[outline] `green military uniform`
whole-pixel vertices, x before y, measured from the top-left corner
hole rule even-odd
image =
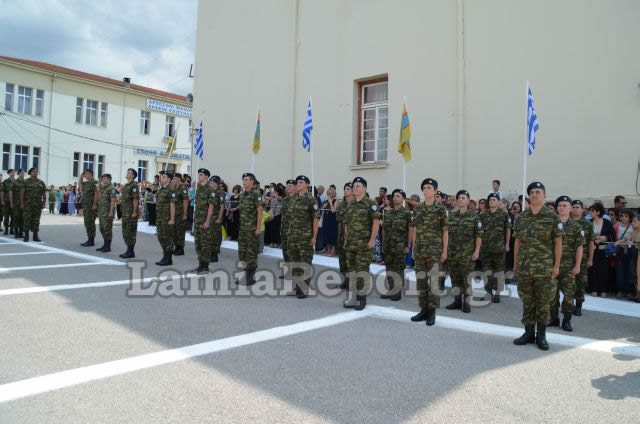
[[[368,246],[371,235],[374,220],[380,218],[376,203],[368,197],[364,197],[359,201],[354,198],[348,205],[344,213],[344,222],[347,227],[347,232],[345,238],[345,244],[347,268],[350,273],[368,273],[370,264],[373,258],[373,251]],[[368,289],[370,278],[365,281],[360,275],[356,280],[356,289],[358,293],[365,293]]]
[[[4,198],[4,204],[0,206],[4,223],[5,230],[5,234],[8,234],[10,228],[13,234],[13,227],[11,223],[12,212],[10,196],[15,180],[8,178],[2,182],[0,186],[0,191],[2,191]]]
[[[215,193],[207,182],[197,187],[195,198],[195,212],[194,229],[195,247],[198,258],[199,264],[208,266],[211,257],[211,253],[213,238],[213,228],[212,224],[215,219],[213,213],[207,229],[201,228],[207,218],[209,205],[214,204],[215,198]]]
[[[177,195],[171,185],[164,187],[160,186],[156,194],[156,215],[157,237],[162,248],[164,256],[170,257],[174,250],[175,246],[175,233],[174,224],[169,224],[170,218],[170,203],[176,203]]]
[[[562,311],[565,316],[570,316],[574,309],[575,289],[575,277],[572,273],[572,269],[576,263],[576,253],[579,247],[583,246],[584,243],[583,230],[580,223],[570,218],[563,225],[564,234],[562,254],[560,264],[560,272],[557,278],[557,285],[553,293],[551,308],[551,314],[554,319],[558,316],[559,300],[559,290],[563,293]]]
[[[580,272],[576,277],[575,282],[575,299],[580,305],[585,301],[584,295],[587,284],[587,265],[589,253],[589,247],[590,243],[595,241],[593,223],[583,218],[579,219],[581,220],[576,221],[581,227],[583,231],[582,235],[584,240],[583,249],[583,254],[581,263]]]
[[[133,250],[136,244],[137,228],[138,212],[136,209],[136,218],[132,217],[134,211],[133,206],[135,200],[140,198],[139,188],[138,184],[134,179],[130,182],[128,182],[123,186],[121,199],[122,217],[122,230],[123,238],[128,250]]]
[[[16,178],[11,188],[12,192],[13,204],[14,206],[12,210],[12,221],[14,228],[15,237],[21,237],[24,229],[23,220],[23,208],[21,204],[20,193],[25,185],[25,180],[20,178]]]
[[[507,231],[511,228],[511,220],[508,214],[503,209],[498,209],[493,213],[489,208],[480,213],[480,218],[483,226],[482,249],[482,260],[483,270],[486,274],[489,270],[492,274],[491,276],[484,275],[487,279],[485,287],[487,293],[499,295],[502,288],[498,286],[498,280],[495,275],[499,273],[504,273],[505,269],[506,254],[505,249]]]
[[[111,200],[117,198],[117,191],[111,183],[104,185],[100,184],[99,190],[100,194],[98,202],[98,208],[99,228],[105,244],[106,245],[111,243],[113,237],[112,233],[113,225],[113,214],[110,218],[109,215],[111,204]],[[115,215],[115,206],[113,212]]]
[[[428,205],[423,202],[414,209],[414,213],[412,225],[415,229],[416,237],[415,235],[414,254],[415,262],[414,266],[417,276],[417,286],[419,293],[419,305],[421,309],[434,310],[438,308],[440,304],[440,298],[437,292],[435,292],[435,282],[428,283],[429,278],[428,274],[435,265],[438,267],[442,252],[442,237],[443,231],[448,230],[448,211],[441,205],[436,204]]]
[[[95,219],[96,221],[96,212],[92,208],[95,194],[98,188],[98,181],[92,178],[91,180],[84,181],[82,184],[82,200],[84,223],[88,238],[91,242],[95,238],[96,230]]]
[[[290,260],[289,250],[288,243],[288,237],[289,231],[288,224],[290,217],[290,206],[292,202],[293,196],[287,196],[282,200],[281,219],[281,243],[283,255],[284,262],[289,262]]]
[[[289,208],[287,224],[288,230],[287,241],[289,252],[289,261],[293,264],[299,263],[311,265],[313,257],[313,248],[309,243],[313,235],[313,227],[314,219],[319,219],[321,214],[320,210],[313,196],[306,191],[303,195],[295,194],[291,199],[288,206]],[[292,269],[292,275],[294,280],[298,280],[303,274],[303,269],[296,267]],[[309,284],[309,278],[306,283]]]
[[[556,280],[551,278],[554,259],[554,239],[564,236],[563,226],[558,215],[544,205],[538,213],[533,215],[530,208],[521,213],[517,221],[514,238],[519,241],[519,249],[517,263],[518,294],[523,304],[523,311],[522,324],[526,326],[532,326],[537,323],[546,326],[550,319],[550,308],[552,297],[556,287]]]
[[[411,214],[405,207],[401,207],[383,212],[382,223],[382,243],[383,257],[385,264],[387,274],[386,279],[389,290],[394,299],[399,298],[404,282],[405,258],[405,253],[404,249],[408,247],[408,236],[411,219]],[[394,283],[394,278],[396,274],[399,279],[395,279],[399,284],[398,288]]]
[[[212,231],[212,242],[211,253],[213,258],[216,259],[220,252],[221,245],[222,241],[222,223],[217,223],[218,215],[220,212],[220,208],[224,206],[225,198],[225,192],[219,187],[213,192],[214,206],[211,225]]]
[[[348,271],[346,257],[346,250],[344,244],[344,228],[345,212],[347,207],[349,203],[344,199],[340,203],[337,209],[336,218],[337,223],[338,227],[338,247],[339,269],[345,278]]]
[[[46,186],[44,182],[37,178],[30,177],[25,179],[24,184],[24,231],[31,231],[35,233],[39,231],[40,219],[43,206],[43,199],[46,192]]]
[[[54,188],[52,188],[48,190],[48,196],[49,212],[53,215],[55,210],[56,196],[57,190]]]
[[[263,205],[263,199],[257,191],[253,190],[241,192],[239,199],[239,210],[240,220],[239,224],[238,247],[239,260],[244,263],[245,270],[253,275],[257,267],[257,257],[259,246],[259,238],[256,234],[257,212],[257,208]]]
[[[479,216],[475,211],[468,210],[464,213],[458,210],[449,215],[448,220],[449,241],[448,246],[447,260],[453,288],[453,294],[457,296],[470,294],[469,283],[468,279],[475,266],[472,256],[475,249],[476,238],[483,236],[483,225]]]
[[[188,189],[182,184],[177,185],[172,185],[172,189],[175,194],[175,223],[174,227],[175,237],[175,246],[176,250],[181,249],[183,250],[185,245],[185,230],[186,220],[182,217],[188,212],[184,211],[183,203],[185,199],[188,199]]]

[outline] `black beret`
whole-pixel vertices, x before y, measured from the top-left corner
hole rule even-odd
[[[133,177],[137,177],[137,175],[138,175],[136,170],[132,168],[129,168],[127,171],[133,172],[131,173],[135,176]]]
[[[355,177],[352,182],[352,186],[356,184],[354,183],[360,183],[364,186],[367,187],[367,182],[364,178],[360,177]]]
[[[25,171],[23,170],[25,169],[22,168],[18,169],[17,173],[19,174],[20,173]]]
[[[541,189],[544,191],[546,191],[545,186],[540,182],[532,182],[527,188],[527,194],[529,194],[532,189]]]
[[[353,185],[349,182],[345,183],[343,186],[343,190],[348,187],[351,188],[352,186]]]
[[[31,174],[31,172],[35,170],[36,172],[37,170],[37,168],[34,167],[30,168],[28,172],[26,173]]]
[[[427,178],[423,180],[421,184],[421,190],[423,189],[424,185],[430,185],[435,189],[437,190],[438,186],[438,182],[435,180],[431,178]]]
[[[456,199],[457,199],[462,195],[466,195],[468,199],[469,197],[470,199],[470,195],[468,191],[463,189],[464,190],[459,190],[456,195]]]
[[[254,174],[249,172],[247,172],[242,174],[242,178],[248,177],[255,181],[256,181],[256,178]]]
[[[296,181],[293,179],[289,179],[286,181],[286,185],[296,185]]]
[[[400,193],[403,198],[406,198],[406,193],[401,189],[394,189],[392,193],[392,196],[396,194],[396,193]]]
[[[111,180],[112,178],[111,174],[107,173],[106,173],[101,176],[104,177],[105,177]]]
[[[436,192],[436,196],[437,195],[441,197],[443,197],[443,193],[439,190]]]
[[[572,201],[569,196],[564,195],[559,197],[558,197],[555,202],[556,208],[560,202],[567,202],[571,205]]]
[[[162,171],[158,174],[160,175],[164,175],[168,177],[170,179],[174,178],[173,177],[173,173],[169,171]]]
[[[219,184],[221,182],[221,178],[219,177],[220,176],[214,175],[209,178],[210,183],[211,182],[216,182],[214,183]]]
[[[385,198],[389,200],[390,201],[394,200],[393,199],[393,194],[389,194],[385,195]]]
[[[500,200],[500,196],[496,193],[490,193],[487,198],[487,202],[488,201],[492,198],[495,198],[496,200]]]
[[[198,174],[202,173],[208,177],[210,176],[210,171],[208,169],[204,168],[200,168],[199,170],[198,168]]]
[[[182,174],[180,173],[174,173],[174,177],[181,178],[182,178]]]
[[[578,205],[583,208],[584,208],[584,205],[582,201],[580,200],[574,200],[570,203],[572,203],[572,206]]]
[[[94,174],[93,170],[89,168],[85,168],[83,172],[83,173],[87,172],[85,173],[89,173],[93,175]]]
[[[300,176],[296,177],[296,184],[299,181],[303,181],[307,183],[308,184],[310,184],[310,182],[309,178],[303,175],[298,175]]]

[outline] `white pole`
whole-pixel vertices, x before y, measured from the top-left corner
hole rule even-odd
[[[523,169],[522,204],[521,205],[523,212],[526,206],[526,197],[527,175],[527,168],[528,146],[528,138],[529,134],[528,121],[528,117],[529,113],[528,106],[529,80],[526,81],[525,98],[525,137],[524,141],[523,162]]]
[[[314,185],[315,180],[314,175],[314,148],[312,143],[311,145],[311,139],[312,141],[311,133],[310,136],[310,148],[311,154],[310,158],[311,162],[311,178],[312,196],[313,194]],[[312,100],[310,96],[309,101],[309,105],[311,106],[312,104]]]
[[[252,157],[251,172],[254,173],[255,167],[255,154],[253,154]]]
[[[404,155],[403,157],[403,180],[402,185],[403,189],[406,193],[406,174],[407,162],[404,158]],[[406,107],[408,112],[407,99],[405,95],[403,98],[404,103],[402,107]],[[401,119],[401,135],[400,135],[402,138],[402,116]]]

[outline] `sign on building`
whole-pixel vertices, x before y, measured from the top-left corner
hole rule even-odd
[[[152,99],[147,99],[147,109],[165,113],[173,114],[179,116],[190,118],[192,117],[192,109],[187,107]]]

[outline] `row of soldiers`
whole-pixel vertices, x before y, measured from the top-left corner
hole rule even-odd
[[[30,168],[25,179],[25,169],[18,169],[17,173],[14,169],[8,169],[8,176],[4,181],[0,173],[0,208],[2,214],[4,229],[4,235],[14,235],[14,238],[22,238],[25,243],[29,241],[31,231],[33,235],[33,241],[40,242],[39,233],[40,218],[42,210],[45,206],[46,186],[43,181],[38,178],[38,168]]]

